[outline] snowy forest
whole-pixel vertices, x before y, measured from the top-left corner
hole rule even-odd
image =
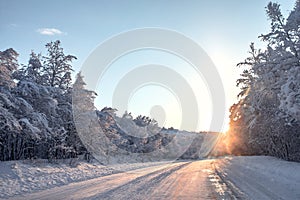
[[[167,144],[172,139],[171,135],[159,132],[151,137],[143,139],[134,137],[126,134],[118,125],[116,120],[125,127],[133,124],[148,131],[160,129],[157,122],[153,119],[140,115],[133,119],[131,113],[126,113],[121,117],[117,117],[115,113],[116,109],[104,107],[101,111],[96,109],[94,105],[94,99],[97,93],[85,89],[84,77],[79,72],[73,85],[72,84],[71,75],[73,71],[72,66],[72,61],[77,58],[72,55],[65,55],[63,49],[59,40],[45,44],[48,53],[45,56],[32,52],[27,65],[19,66],[17,59],[18,53],[14,50],[10,48],[0,53],[1,66],[0,71],[0,110],[0,161],[27,159],[35,159],[39,158],[54,161],[57,159],[75,158],[81,155],[86,159],[90,159],[90,154],[83,145],[76,130],[73,113],[73,109],[79,109],[82,115],[87,114],[96,113],[100,125],[109,139],[120,148],[124,148],[128,151],[133,152],[148,152]],[[79,97],[72,99],[72,93],[77,93],[73,97]],[[131,126],[129,131],[136,131]],[[161,132],[165,131],[167,129],[162,129]],[[77,104],[75,101],[81,101]],[[174,132],[178,131],[171,129]]]
[[[72,55],[65,55],[61,42],[57,40],[46,44],[47,55],[38,54],[32,51],[27,64],[18,64],[18,53],[12,48],[0,51],[0,161],[43,158],[52,161],[56,159],[75,158],[81,155],[88,159],[89,153],[82,143],[76,131],[73,115],[72,92],[79,92],[82,97],[87,112],[96,112],[100,124],[110,140],[118,146],[134,152],[147,152],[154,148],[166,145],[172,140],[172,135],[164,133],[165,129],[152,137],[143,140],[128,136],[117,126],[116,119],[119,124],[127,120],[131,121],[140,127],[145,127],[150,129],[157,128],[157,121],[141,115],[134,119],[129,112],[119,118],[115,116],[115,109],[105,108],[98,110],[93,106],[96,93],[85,89],[84,77],[78,73],[74,82],[72,78],[72,61],[78,58]],[[217,145],[215,155],[231,154],[236,155],[271,155],[287,160],[300,161],[300,23],[300,0],[298,0],[290,15],[285,19],[280,10],[280,5],[270,2],[265,9],[270,23],[270,32],[259,37],[266,45],[266,49],[257,49],[253,42],[250,46],[249,57],[237,65],[243,71],[236,83],[240,90],[238,97],[238,102],[230,107],[230,129]],[[183,158],[192,158],[189,154]]]
[[[72,114],[71,77],[72,69],[71,63],[77,57],[70,55],[65,55],[60,45],[60,41],[56,41],[45,44],[48,52],[45,56],[32,52],[27,65],[19,66],[17,59],[18,53],[14,50],[10,48],[0,53],[1,66],[0,71],[0,110],[0,160],[16,160],[21,159],[44,158],[48,159],[73,157],[85,151],[77,135],[73,121]]]
[[[277,3],[269,3],[266,8],[266,12],[270,23],[270,33],[259,35],[259,37],[267,46],[266,50],[256,49],[253,42],[250,46],[249,57],[236,66],[242,68],[243,72],[237,82],[237,86],[241,91],[238,96],[239,101],[230,107],[230,129],[220,148],[227,146],[227,153],[242,155],[269,155],[278,157],[287,160],[300,161],[300,60],[300,1],[298,0],[290,15],[285,19]]]

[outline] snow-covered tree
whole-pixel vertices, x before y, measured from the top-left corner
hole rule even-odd
[[[144,127],[150,124],[152,120],[152,119],[146,116],[138,115],[140,116],[138,116],[133,120],[136,124],[137,125],[143,127]]]
[[[0,53],[0,86],[5,86],[10,88],[14,86],[15,84],[12,77],[13,72],[17,69],[18,65],[17,61],[18,53],[14,50],[11,48],[10,48],[2,52],[1,50]]]
[[[56,83],[53,85],[50,84],[50,77],[47,73],[47,60],[50,64],[50,58],[43,58],[33,52],[31,53],[28,65],[23,65],[22,69],[17,69],[17,54],[13,49],[9,49],[1,53],[1,66],[0,105],[0,160],[9,160],[33,158],[46,158],[50,159],[74,157],[81,153],[85,150],[76,132],[72,109],[72,95],[71,90],[66,87],[70,81],[69,71],[71,58],[65,58],[61,48],[58,43],[48,45],[50,56],[57,56],[56,75],[59,77],[60,85]],[[61,63],[59,59],[65,59]]]
[[[126,110],[122,117],[123,118],[132,120],[133,118],[133,117],[130,111],[129,114]]]
[[[25,65],[15,73],[14,74],[14,78],[16,78],[18,80],[24,80],[32,82],[39,84],[43,84],[44,80],[43,79],[47,77],[43,77],[42,71],[43,69],[41,54],[37,54],[32,51],[29,58],[28,65]]]
[[[46,44],[47,52],[48,50],[47,56],[44,56],[43,67],[43,76],[46,76],[45,83],[45,84],[50,86],[53,87],[58,87],[62,89],[68,89],[71,84],[71,77],[72,67],[70,63],[75,59],[77,59],[75,56],[71,55],[65,55],[61,46],[60,47],[61,43],[58,39],[57,41],[48,43]]]
[[[267,43],[267,47],[264,51],[255,49],[253,44],[250,45],[250,52],[251,56],[237,66],[246,68],[245,69],[237,83],[241,90],[238,104],[233,106],[231,110],[230,136],[242,138],[242,142],[250,148],[253,153],[260,153],[273,155],[290,160],[300,160],[300,153],[296,150],[300,148],[300,134],[299,130],[300,124],[300,35],[300,1],[298,1],[286,21],[281,13],[279,4],[270,2],[266,8],[268,17],[271,22],[271,29],[270,33],[261,35],[260,38]]]
[[[279,93],[280,108],[283,112],[282,114],[291,119],[289,120],[295,120],[300,121],[300,94],[299,96],[300,87],[300,22],[299,18],[300,14],[300,2],[298,0],[294,9],[286,20],[283,17],[281,13],[279,4],[273,3],[269,3],[267,7],[267,12],[268,16],[271,21],[271,33],[260,36],[263,40],[268,42],[269,48],[267,53],[269,58],[267,64],[269,71],[267,74],[275,81],[274,86],[274,90]]]
[[[84,78],[81,74],[81,72],[80,72],[76,75],[76,79],[73,85],[73,104],[74,108],[79,110],[83,112],[86,111],[91,111],[95,110],[94,101],[95,98],[97,94],[93,91],[92,91],[85,89],[85,86],[86,84],[83,79]]]

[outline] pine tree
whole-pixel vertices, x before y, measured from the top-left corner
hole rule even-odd
[[[70,63],[75,59],[77,59],[75,56],[71,55],[65,55],[62,47],[60,47],[61,43],[58,39],[57,41],[48,43],[46,44],[47,52],[48,50],[47,56],[44,56],[43,69],[43,76],[45,76],[46,80],[45,84],[50,86],[53,87],[57,87],[62,89],[65,90],[69,88],[71,84],[71,77],[72,67]]]
[[[15,70],[17,70],[18,65],[17,61],[18,53],[14,50],[11,48],[10,48],[2,52],[1,50],[0,53],[0,86],[4,86],[10,88],[14,86],[15,84],[13,80],[12,75]]]
[[[300,134],[298,130],[300,126],[300,47],[300,1],[298,0],[294,9],[289,16],[287,20],[285,20],[280,10],[280,5],[276,3],[269,3],[266,8],[267,15],[271,23],[271,29],[270,33],[261,35],[260,38],[267,43],[267,47],[265,51],[255,49],[253,44],[250,45],[250,52],[251,56],[237,66],[246,67],[237,83],[241,88],[240,99],[237,105],[233,106],[231,110],[231,124],[230,132],[243,140],[254,153],[262,153],[277,156],[289,160],[300,160],[300,155],[297,151],[300,145]],[[236,131],[236,127],[240,128]]]
[[[41,85],[45,82],[43,76],[42,72],[43,68],[41,54],[37,54],[32,51],[29,58],[28,65],[23,65],[21,69],[20,69],[14,73],[14,78],[16,78],[18,80],[24,80],[36,83]]]

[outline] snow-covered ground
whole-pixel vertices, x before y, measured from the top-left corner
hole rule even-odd
[[[251,199],[292,199],[290,200],[300,199],[300,163],[294,162],[289,162],[268,156],[241,156],[239,157],[232,157],[221,159],[215,164],[217,170],[222,179],[237,193],[244,194],[242,198]]]
[[[83,161],[64,160],[60,160],[56,163],[50,163],[46,160],[40,160],[32,160],[14,161],[0,162],[0,199],[10,197],[19,194],[29,193],[37,191],[51,188],[68,184],[73,182],[77,182],[108,175],[124,171],[132,170],[149,166],[164,164],[164,162],[141,163],[127,164],[119,164],[112,167],[104,166],[95,161],[90,163]]]
[[[0,162],[0,198],[25,199],[99,199],[98,197],[109,199],[126,199],[136,197],[135,199],[151,199],[152,197],[156,199],[174,198],[197,199],[201,197],[217,199],[223,198],[244,199],[300,199],[300,163],[290,162],[284,161],[273,157],[263,156],[254,156],[250,157],[231,157],[194,161],[183,161],[175,162],[171,164],[166,162],[156,162],[128,164],[121,164],[110,167],[104,166],[97,163],[76,162],[70,165],[70,160],[59,161],[59,164],[50,164],[45,160]],[[128,173],[117,173],[123,171],[131,171]]]

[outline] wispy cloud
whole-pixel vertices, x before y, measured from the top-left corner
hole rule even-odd
[[[17,24],[13,23],[9,24],[10,26],[15,28],[15,27],[19,26]]]
[[[58,35],[65,34],[65,33],[58,29],[54,28],[39,28],[41,29],[37,29],[37,32],[43,35],[50,35],[50,36],[54,35]]]

